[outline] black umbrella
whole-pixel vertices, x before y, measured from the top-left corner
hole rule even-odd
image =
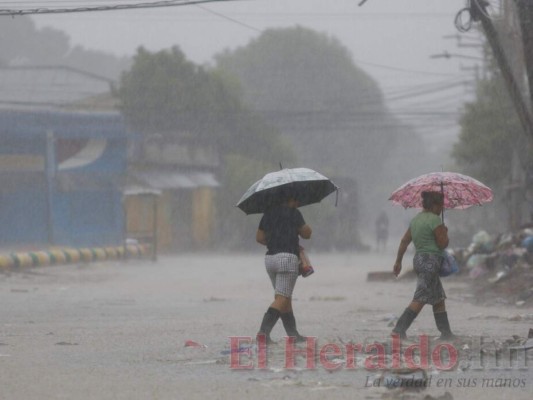
[[[264,213],[266,209],[274,205],[281,203],[289,198],[293,198],[299,201],[301,206],[317,203],[334,191],[338,191],[338,187],[329,179],[323,175],[309,168],[295,168],[291,169],[285,169],[267,174],[261,179],[253,184],[244,194],[237,204],[238,207],[247,214]]]

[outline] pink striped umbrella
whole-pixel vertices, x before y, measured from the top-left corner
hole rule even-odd
[[[493,197],[492,190],[474,178],[462,174],[451,172],[434,172],[425,174],[410,180],[394,191],[389,199],[394,204],[403,206],[405,208],[422,208],[422,202],[421,193],[425,191],[435,191],[444,193],[444,208],[449,209],[464,209],[474,205],[480,205],[492,201]]]

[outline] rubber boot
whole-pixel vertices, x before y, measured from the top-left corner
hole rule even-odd
[[[289,337],[295,337],[295,341],[298,342],[305,342],[307,337],[301,336],[297,330],[295,318],[293,312],[291,311],[292,312],[284,313],[280,315],[286,332]]]
[[[279,310],[269,307],[266,313],[265,313],[257,336],[261,335],[265,335],[266,339],[266,343],[268,344],[275,343],[270,339],[270,334],[273,328],[277,322],[280,316]]]
[[[414,311],[409,308],[406,308],[403,313],[398,320],[395,327],[393,329],[392,334],[398,334],[401,339],[406,339],[406,332],[418,314]]]
[[[450,325],[448,319],[447,313],[448,312],[444,311],[443,312],[439,312],[435,313],[434,314],[435,321],[438,329],[441,333],[440,340],[451,340],[455,339],[455,336],[451,331]]]

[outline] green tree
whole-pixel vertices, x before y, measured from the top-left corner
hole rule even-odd
[[[382,104],[382,98],[375,82],[363,71],[355,66],[347,49],[336,39],[306,28],[296,27],[283,29],[269,29],[246,46],[231,52],[227,51],[215,57],[218,66],[238,73],[239,78],[247,89],[244,96],[259,110],[271,110],[278,111],[282,109],[294,112],[306,112],[330,110],[345,111],[354,111],[356,107],[367,107],[375,103]]]
[[[521,126],[501,76],[497,74],[490,78],[479,82],[477,89],[476,100],[466,105],[465,110],[460,120],[461,130],[458,141],[453,148],[452,155],[454,159],[464,172],[477,178],[490,185],[502,186],[511,176],[513,152],[518,151],[522,159],[526,158],[524,142],[524,137]]]
[[[152,53],[141,47],[134,57],[132,68],[122,74],[117,94],[122,104],[121,108],[124,115],[136,129],[142,132],[162,132],[170,135],[178,128],[185,130],[193,128],[192,124],[196,121],[193,114],[198,113],[198,100],[202,91],[206,88],[207,84],[200,85],[200,78],[205,72],[186,59],[185,55],[176,47],[156,53]]]
[[[424,157],[423,142],[408,128],[397,122],[386,108],[379,86],[367,73],[354,64],[350,53],[338,40],[325,34],[301,27],[288,28],[267,30],[247,45],[232,51],[227,50],[215,57],[216,67],[236,76],[241,83],[245,101],[271,124],[277,127],[297,154],[300,165],[317,169],[327,175],[341,179],[358,188],[347,187],[341,188],[349,194],[356,193],[358,210],[344,208],[344,217],[352,222],[351,229],[324,232],[321,236],[331,238],[330,248],[346,241],[358,246],[358,236],[354,226],[363,224],[357,214],[368,224],[372,224],[374,216],[386,202],[391,190],[418,171],[414,170],[412,160],[419,160]],[[409,153],[408,149],[417,151],[414,158],[401,158]],[[322,229],[327,224],[317,218],[311,216]],[[321,210],[322,214],[331,216],[336,210]],[[346,207],[341,196],[339,208]],[[330,217],[331,226],[339,226]]]
[[[485,208],[468,212],[467,216],[456,220],[456,224],[471,236],[476,230],[483,229],[501,232],[501,227],[514,228],[520,223],[520,216],[525,198],[519,187],[514,187],[520,177],[516,175],[521,171],[527,173],[533,161],[533,149],[531,141],[526,137],[502,76],[494,61],[489,58],[489,76],[477,83],[475,100],[466,106],[460,121],[461,129],[459,137],[452,150],[452,156],[461,171],[482,181],[493,189],[495,199],[489,210]]]
[[[219,173],[221,186],[217,193],[218,227],[220,231],[216,236],[220,245],[241,248],[245,245],[242,238],[243,225],[251,229],[251,219],[245,219],[243,213],[234,206],[248,186],[271,170],[276,169],[279,161],[292,160],[293,155],[277,130],[267,123],[257,114],[244,104],[238,81],[221,70],[211,69],[193,64],[177,46],[167,50],[152,53],[140,47],[135,55],[131,69],[122,74],[116,94],[120,99],[122,112],[135,130],[147,135],[155,133],[163,135],[168,142],[186,140],[200,146],[206,144],[215,145],[222,160]]]
[[[121,110],[133,127],[140,132],[149,133],[159,133],[172,140],[187,135],[199,143],[214,142],[222,155],[235,153],[254,154],[254,158],[265,159],[271,151],[286,152],[277,132],[257,115],[244,105],[238,83],[222,72],[199,66],[188,60],[183,52],[177,46],[171,49],[152,53],[142,48],[138,49],[131,69],[123,73],[116,94],[121,100]]]

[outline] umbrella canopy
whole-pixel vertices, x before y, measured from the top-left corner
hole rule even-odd
[[[422,202],[421,193],[425,191],[431,191],[442,192],[444,195],[444,207],[447,209],[464,209],[474,205],[480,205],[492,201],[493,197],[492,190],[474,178],[462,174],[451,172],[432,172],[410,180],[394,191],[389,199],[395,204],[400,205],[406,208],[422,208]]]
[[[264,213],[266,209],[273,205],[279,204],[291,197],[299,201],[300,205],[303,206],[319,202],[338,188],[332,181],[323,175],[309,168],[294,168],[290,169],[285,169],[267,174],[261,179],[254,183],[244,194],[237,204],[238,207],[247,214]]]

